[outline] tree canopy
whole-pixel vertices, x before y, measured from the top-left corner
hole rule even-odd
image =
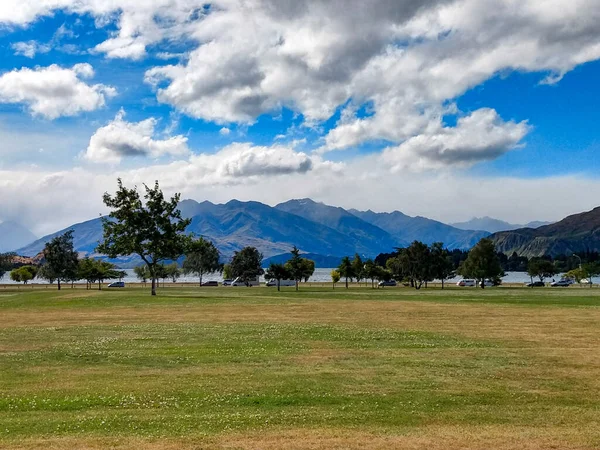
[[[490,279],[494,282],[499,282],[500,278],[505,275],[501,266],[500,261],[493,242],[489,239],[483,237],[469,253],[467,258],[460,266],[458,272],[463,276],[476,279],[480,283],[481,289],[485,288],[485,280]]]
[[[545,278],[549,278],[557,274],[558,270],[553,262],[547,259],[543,258],[533,258],[529,260],[527,267],[527,274],[532,278],[537,276],[542,283]]]
[[[250,286],[250,282],[264,273],[264,271],[261,266],[263,257],[261,253],[254,247],[246,247],[241,250],[235,252],[230,265],[232,274],[233,277],[237,277],[248,286]]]
[[[275,263],[271,262],[269,267],[265,273],[265,278],[270,280],[271,279],[275,279],[277,282],[277,290],[280,291],[281,280],[290,278],[290,274],[288,268],[283,264]]]
[[[77,253],[74,249],[73,242],[73,231],[70,230],[62,235],[54,237],[50,242],[46,243],[43,253],[45,261],[44,265],[45,269],[40,274],[49,280],[56,280],[58,284],[58,290],[61,290],[61,281],[68,281],[77,279],[78,267],[78,257]]]
[[[182,218],[178,206],[180,195],[176,194],[167,201],[157,182],[152,188],[144,184],[145,192],[142,199],[136,187],[130,189],[124,186],[121,179],[118,179],[118,189],[114,196],[105,193],[103,197],[104,204],[113,210],[108,217],[103,219],[103,242],[98,246],[97,251],[112,258],[134,254],[138,255],[148,267],[152,281],[152,295],[156,295],[156,273],[158,264],[166,260],[175,260],[184,253],[190,238],[183,234],[191,220]]]
[[[215,245],[211,242],[201,237],[189,244],[183,264],[183,270],[185,274],[193,274],[199,277],[199,284],[202,285],[202,279],[204,274],[219,272],[223,272],[223,267],[219,261],[219,252]]]

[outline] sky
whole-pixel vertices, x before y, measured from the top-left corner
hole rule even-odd
[[[538,219],[551,221],[599,206],[600,40],[600,6],[598,0],[264,0],[57,0],[3,0],[0,4],[0,220],[16,220],[41,235],[105,213],[101,194],[115,191],[118,176],[129,186],[159,182],[165,192],[200,201],[256,200],[272,205],[294,198],[308,197],[333,205],[364,210],[403,212],[451,222],[487,215],[519,224]]]

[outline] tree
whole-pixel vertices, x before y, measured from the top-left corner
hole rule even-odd
[[[151,277],[151,275],[148,269],[148,266],[144,264],[144,265],[137,266],[134,268],[134,272],[136,276],[139,280],[145,284],[147,281],[147,279]]]
[[[285,263],[285,267],[288,272],[289,276],[295,281],[295,286],[297,292],[298,286],[299,281],[303,278],[303,269],[302,264],[303,258],[299,256],[301,255],[299,250],[295,245],[291,251],[291,258]]]
[[[76,276],[78,269],[78,256],[73,246],[73,231],[71,230],[60,236],[54,237],[50,242],[46,243],[44,250],[45,266],[49,266],[42,273],[46,275],[50,274],[53,279],[57,280],[59,291],[61,288],[61,281],[67,281]]]
[[[273,279],[277,280],[277,290],[280,291],[280,283],[282,279],[287,279],[290,275],[288,270],[285,265],[271,262],[269,267],[265,273],[265,278],[269,279]]]
[[[353,260],[352,261],[352,269],[354,276],[359,284],[364,277],[364,264],[359,254],[357,253],[356,253]]]
[[[224,264],[223,267],[223,278],[226,279],[230,279],[234,278],[232,269],[231,264]]]
[[[533,283],[533,277],[538,277],[541,282],[543,282],[545,278],[549,278],[557,274],[558,270],[553,262],[547,259],[541,258],[531,258],[528,263],[527,269],[527,273],[531,278]]]
[[[341,276],[339,271],[335,269],[334,268],[331,272],[331,276],[333,285],[333,289],[335,289],[335,285],[340,281]]]
[[[582,266],[582,269],[586,276],[586,277],[589,281],[590,289],[593,285],[593,281],[592,278],[597,276],[600,275],[600,262],[596,261],[597,262],[591,262],[587,263]]]
[[[386,262],[386,266],[387,270],[392,276],[396,281],[401,282],[407,278],[404,272],[404,266],[401,260],[400,256],[398,256],[389,258]]]
[[[373,260],[369,259],[365,262],[364,267],[364,275],[366,278],[371,280],[373,290],[375,287],[375,279],[377,279],[378,272],[379,266],[375,264]]]
[[[392,274],[389,270],[378,265],[376,265],[375,268],[375,277],[378,282],[386,282],[391,280],[392,278]]]
[[[466,277],[475,278],[479,282],[482,289],[484,289],[486,279],[491,279],[496,282],[505,275],[496,252],[494,243],[489,239],[483,238],[469,252],[466,260],[461,265],[458,270],[459,274]]]
[[[98,283],[98,290],[102,290],[102,284],[105,280],[116,279],[121,276],[121,272],[117,270],[115,265],[109,262],[94,259],[87,257],[79,262],[77,276],[73,279],[85,279],[88,287],[91,288],[91,284]]]
[[[443,248],[443,243],[439,242],[431,244],[431,266],[430,271],[433,278],[441,280],[442,285],[442,289],[444,289],[444,280],[454,277],[454,265],[452,259],[448,250]]]
[[[48,265],[44,264],[38,270],[38,275],[37,273],[38,278],[47,280],[50,284],[53,284],[56,280],[56,274],[52,272],[52,270]]]
[[[18,282],[22,282],[26,284],[37,276],[38,268],[35,266],[29,265],[25,265],[18,268],[14,269],[10,272],[10,277],[12,281]]]
[[[352,263],[347,255],[342,260],[338,268],[338,272],[339,272],[341,277],[346,279],[345,280],[345,286],[347,290],[348,288],[348,279],[353,278],[354,276],[353,268]]]
[[[0,279],[2,279],[6,272],[10,270],[13,266],[13,262],[14,258],[17,255],[14,253],[0,253]]]
[[[200,287],[202,284],[202,279],[204,274],[219,272],[223,271],[223,267],[219,261],[219,251],[213,243],[201,237],[199,239],[191,242],[186,253],[186,257],[183,263],[183,270],[185,274],[194,274],[198,276]]]
[[[166,274],[167,272],[167,277],[171,279],[173,283],[176,283],[177,281],[181,276],[182,271],[180,269],[177,263],[175,262],[165,266]]]
[[[261,253],[254,247],[246,247],[241,250],[235,252],[231,264],[232,277],[238,277],[248,286],[250,286],[250,281],[255,279],[264,273],[264,271],[261,266],[263,257]]]
[[[302,277],[305,283],[307,282],[314,273],[315,269],[315,262],[312,260],[306,258],[302,258],[301,269],[302,273]]]
[[[156,270],[161,261],[168,260],[175,260],[184,253],[190,238],[183,234],[191,221],[182,218],[178,206],[180,195],[176,193],[170,200],[166,200],[157,181],[152,189],[144,184],[145,192],[143,202],[136,188],[129,189],[124,186],[121,179],[118,179],[118,189],[114,196],[105,193],[103,197],[104,204],[113,210],[107,218],[103,218],[103,242],[98,246],[97,251],[112,258],[134,254],[138,255],[148,267],[152,281],[151,295],[156,295]]]

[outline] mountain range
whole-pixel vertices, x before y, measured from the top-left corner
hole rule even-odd
[[[183,217],[192,219],[187,231],[209,239],[215,243],[226,260],[235,252],[246,246],[256,246],[266,258],[288,253],[295,244],[302,252],[317,255],[338,257],[358,253],[365,257],[372,257],[382,252],[387,252],[416,240],[428,243],[442,241],[450,248],[470,249],[480,238],[489,235],[484,231],[466,231],[423,217],[411,217],[399,212],[387,213],[378,213],[367,211],[348,210],[315,202],[311,199],[289,200],[273,207],[257,202],[244,202],[233,200],[225,204],[216,204],[206,201],[182,200],[179,205]],[[32,256],[38,254],[50,239],[71,229],[74,233],[74,246],[79,253],[96,256],[95,249],[102,237],[102,221],[98,218],[71,226],[35,241],[19,249],[19,255]],[[139,262],[135,256],[115,260],[122,267],[131,267]]]
[[[515,230],[499,232],[490,236],[496,245],[497,250],[509,255],[515,252],[520,255],[530,257],[548,255],[552,256],[563,255],[568,255],[579,252],[593,251],[600,252],[600,206],[588,212],[572,215],[558,222],[536,228],[523,228]]]
[[[449,224],[454,227],[463,230],[479,230],[486,231],[490,233],[494,233],[502,231],[508,231],[523,228],[538,228],[538,227],[551,224],[548,222],[535,221],[522,225],[513,224],[486,216],[482,217],[475,217],[468,221],[464,222]]]
[[[22,225],[13,221],[8,221],[0,223],[0,252],[10,252],[18,249],[23,246],[28,244],[35,240],[36,236],[32,232]]]

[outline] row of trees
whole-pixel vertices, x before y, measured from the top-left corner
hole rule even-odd
[[[275,263],[271,263],[265,274],[266,279],[275,279],[277,282],[277,289],[280,290],[281,280],[294,280],[296,290],[298,290],[299,282],[303,280],[306,281],[312,276],[315,270],[315,262],[311,260],[301,257],[299,249],[295,246],[294,246],[291,252],[291,257],[285,264]]]
[[[532,258],[528,261],[527,272],[533,283],[533,278],[536,277],[543,283],[545,278],[550,278],[562,272],[560,269],[560,264],[558,261],[547,258],[540,257],[538,258]],[[565,273],[565,277],[573,279],[579,282],[587,278],[591,288],[593,277],[600,275],[600,261],[595,261],[582,263],[576,268],[572,269]]]
[[[363,262],[358,253],[351,261],[349,257],[343,258],[340,265],[331,275],[334,286],[341,278],[345,278],[345,284],[347,289],[349,280],[355,279],[359,282],[363,279],[370,279],[373,287],[376,281],[387,281],[391,279],[407,283],[418,290],[427,283],[436,279],[441,280],[443,289],[445,280],[453,277],[457,274],[478,280],[483,289],[485,285],[485,280],[490,279],[497,284],[504,274],[499,257],[491,240],[487,239],[482,239],[455,268],[455,264],[452,252],[444,248],[443,243],[435,243],[430,246],[415,240],[409,247],[399,249],[393,254],[387,256],[385,260],[385,267],[370,259]]]

